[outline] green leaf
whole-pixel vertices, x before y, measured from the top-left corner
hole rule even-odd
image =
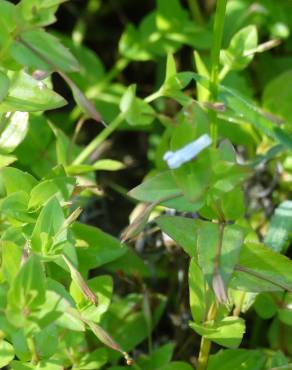
[[[291,86],[292,78],[292,70],[288,70],[280,74],[275,78],[270,81],[265,87],[263,93],[262,99],[264,108],[273,113],[280,116],[292,125],[292,109],[289,103],[292,97],[292,90]]]
[[[193,319],[196,323],[200,323],[204,321],[206,316],[207,296],[206,284],[203,273],[201,269],[194,258],[192,258],[189,268],[189,288],[190,306]]]
[[[188,14],[183,8],[178,0],[171,0],[167,3],[162,0],[157,0],[157,11],[156,20],[157,28],[163,32],[180,31],[182,24],[188,21]]]
[[[224,370],[262,370],[266,360],[266,355],[262,352],[264,351],[254,350],[236,349],[238,350],[227,350],[221,351],[215,354],[210,356],[208,365],[207,370],[218,370],[224,363]]]
[[[1,244],[2,258],[2,266],[1,266],[3,274],[6,279],[9,283],[12,283],[18,272],[20,268],[20,264],[22,255],[22,251],[20,247],[14,243],[10,241],[8,241],[2,240],[0,246]]]
[[[70,293],[76,302],[80,312],[85,319],[90,320],[94,322],[99,323],[101,317],[104,312],[106,312],[110,304],[113,288],[113,281],[110,275],[105,275],[103,276],[98,276],[94,278],[87,281],[89,288],[93,291],[97,298],[97,305],[89,304],[88,300],[84,296],[80,291],[80,290],[75,283],[72,283],[70,287]]]
[[[228,225],[224,227],[223,231],[220,228],[218,224],[207,222],[202,222],[198,232],[197,246],[198,250],[198,261],[210,286],[212,286],[214,282],[214,278],[217,273],[215,269],[216,265],[216,257],[219,252],[218,249],[219,243],[221,243],[221,248],[219,260],[219,271],[226,287],[227,286],[235,266],[239,259],[240,250],[243,240],[243,233],[241,228],[236,225]]]
[[[15,111],[33,112],[54,109],[64,106],[66,102],[62,97],[53,91],[46,87],[44,83],[36,80],[29,75],[22,71],[20,72],[14,72],[11,78],[11,82],[8,96],[0,103],[0,112],[17,112]]]
[[[225,103],[227,107],[231,108],[237,118],[238,118],[242,121],[243,120],[251,124],[262,133],[282,144],[287,148],[290,149],[292,148],[292,136],[277,125],[271,117],[262,111],[248,99],[235,90],[221,85],[219,90],[221,100]]]
[[[37,352],[42,359],[48,359],[56,353],[58,349],[58,332],[56,326],[53,324],[42,329],[34,338],[35,343]]]
[[[172,175],[171,171],[165,171],[147,179],[140,185],[136,187],[129,192],[129,195],[138,200],[151,203],[154,202],[158,202],[163,205],[170,208],[174,208],[180,211],[196,212],[202,205],[200,201],[196,203],[191,203],[182,195],[182,191],[180,189],[176,184]]]
[[[13,151],[24,139],[26,135],[28,130],[28,126],[29,114],[26,112],[19,112],[17,111],[13,113],[6,113],[5,117],[2,118],[1,123],[1,127],[4,123],[4,128],[1,132],[0,137],[0,149],[2,152],[9,153]]]
[[[68,49],[63,46],[57,38],[41,29],[37,29],[35,30],[23,32],[19,41],[15,41],[11,51],[14,58],[22,65],[44,70],[54,70],[59,69],[62,71],[74,72],[79,70],[78,62]]]
[[[39,215],[32,234],[31,239],[31,246],[34,251],[45,255],[54,254],[58,252],[61,244],[67,240],[67,229],[63,227],[65,222],[65,219],[63,211],[57,199],[53,196],[46,204],[41,211]]]
[[[123,112],[126,120],[129,124],[133,126],[142,125],[146,125],[151,124],[154,119],[155,112],[151,106],[141,99],[136,97],[136,85],[130,85],[124,94],[121,100],[120,105],[121,112]]]
[[[8,93],[10,82],[8,77],[2,72],[0,72],[0,103],[2,102],[7,95]]]
[[[221,64],[225,67],[227,66],[230,70],[241,70],[247,67],[252,60],[254,55],[254,51],[257,46],[258,39],[257,30],[253,24],[242,29],[235,34],[231,40],[229,47],[225,50],[221,50],[220,57]]]
[[[275,252],[261,244],[247,242],[241,249],[239,264],[236,266],[236,270],[233,275],[230,285],[234,288],[246,291],[254,292],[271,291],[278,291],[285,290],[292,291],[292,261],[288,258]]]
[[[198,220],[179,216],[161,216],[157,218],[156,217],[155,221],[161,229],[181,246],[189,256],[193,257],[196,255],[197,235],[198,227],[200,226],[200,222]]]
[[[98,228],[76,222],[73,224],[72,229],[74,233],[77,240],[77,245],[79,244],[82,248],[77,249],[79,263],[81,269],[87,270],[98,267],[119,258],[127,252],[127,247],[119,242],[120,241],[107,234]]]
[[[57,10],[59,5],[68,0],[49,0],[45,1],[39,0],[22,0],[19,5],[19,9],[23,18],[27,21],[32,25],[37,26],[46,26],[57,21],[54,15]]]
[[[171,360],[173,354],[174,346],[171,342],[160,347],[154,351],[153,352],[150,356],[141,356],[138,361],[138,365],[145,370],[153,370],[164,369],[164,366],[168,364]]]
[[[36,209],[46,204],[46,202],[54,196],[55,196],[61,204],[69,200],[71,196],[75,186],[76,180],[71,177],[56,177],[56,178],[48,180],[43,181],[36,185],[31,191],[30,196],[30,200],[28,206],[29,209]]]
[[[31,175],[16,168],[10,167],[6,167],[8,168],[3,168],[0,173],[0,180],[3,184],[8,195],[19,191],[20,189],[28,194],[29,194],[32,188],[37,184],[37,180]]]
[[[17,158],[15,156],[11,155],[4,155],[0,154],[0,169],[4,167],[8,166],[17,160]]]
[[[121,162],[116,160],[108,159],[102,159],[97,161],[93,164],[91,165],[72,165],[66,166],[66,172],[71,175],[76,175],[90,172],[99,171],[116,171],[121,170],[125,168],[125,165]]]
[[[290,239],[290,235],[292,231],[292,201],[284,201],[276,208],[272,217],[270,223],[267,233],[264,239],[264,244],[271,248],[274,252],[281,253],[287,245]]]
[[[254,307],[257,314],[263,319],[269,319],[276,315],[277,311],[277,304],[275,300],[271,294],[267,293],[262,293],[257,295],[255,302],[253,307]]]
[[[94,370],[102,368],[107,362],[108,358],[107,351],[105,348],[100,348],[87,354],[83,355],[79,364],[75,366],[75,370]]]
[[[230,316],[225,318],[218,322],[207,322],[203,325],[197,324],[193,322],[190,323],[190,327],[194,330],[200,335],[205,337],[216,343],[225,347],[232,348],[237,348],[240,344],[243,336],[245,332],[245,321],[241,318]]]
[[[13,359],[15,354],[14,355],[14,350],[12,345],[8,342],[2,339],[0,342],[0,367],[2,368],[9,364]]]
[[[45,277],[43,267],[38,257],[32,254],[22,266],[19,272],[9,290],[8,295],[8,305],[10,310],[13,311],[20,312],[24,315],[28,315],[32,309],[33,310],[38,309],[45,300]]]

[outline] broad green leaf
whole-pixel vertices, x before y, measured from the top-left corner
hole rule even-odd
[[[22,72],[14,72],[11,76],[11,82],[8,96],[0,103],[0,112],[17,112],[15,111],[33,112],[54,109],[64,106],[66,102],[62,97],[50,89],[42,82],[36,80],[25,72],[21,71]]]
[[[140,185],[131,190],[129,194],[134,198],[146,202],[158,202],[163,205],[170,208],[174,208],[178,210],[183,211],[195,212],[202,206],[201,202],[192,203],[187,200],[182,194],[182,192],[176,184],[172,175],[170,171],[165,171],[147,179]]]
[[[30,223],[35,221],[35,218],[30,214],[27,211],[28,202],[29,198],[27,194],[23,191],[17,191],[0,200],[0,206],[2,215],[6,216],[7,217],[11,217],[17,220]]]
[[[46,255],[55,254],[59,252],[60,246],[66,241],[67,237],[67,230],[64,226],[65,220],[64,214],[61,206],[57,199],[53,196],[46,204],[41,211],[39,215],[32,234],[31,239],[31,246],[34,251]]]
[[[32,254],[22,266],[18,274],[12,284],[9,290],[8,295],[8,306],[10,311],[15,311],[25,316],[29,314],[31,310],[38,309],[45,300],[45,277],[43,267],[38,257]]]
[[[156,217],[155,221],[161,229],[181,246],[189,256],[194,257],[196,254],[197,234],[198,228],[200,224],[198,220],[184,217],[180,216],[161,216],[157,218]]]
[[[28,205],[29,209],[35,209],[46,204],[46,202],[54,196],[55,196],[61,204],[69,200],[71,196],[75,186],[75,179],[71,177],[58,177],[53,179],[43,181],[36,185],[31,191],[30,196],[30,200]]]
[[[0,342],[0,367],[2,368],[9,364],[13,359],[15,354],[14,355],[14,350],[12,345],[8,342],[3,339]]]
[[[2,169],[0,173],[0,180],[3,184],[8,195],[15,192],[18,192],[20,189],[28,194],[29,194],[31,190],[37,183],[37,181],[33,176],[26,172],[24,172],[16,168],[11,167],[7,167],[7,168]]]
[[[276,208],[272,217],[270,223],[267,234],[264,239],[264,244],[271,248],[274,252],[281,253],[290,240],[290,235],[292,231],[292,202],[287,200],[283,202]]]
[[[8,94],[10,82],[8,77],[2,72],[0,72],[0,103],[2,102],[7,95]]]
[[[62,71],[68,71],[73,72],[79,70],[78,62],[68,49],[63,46],[57,38],[41,29],[35,29],[37,30],[27,31],[21,34],[20,40],[15,42],[12,48],[12,55],[17,61],[25,66],[27,66],[38,69],[47,70],[54,70],[58,69]]]
[[[258,37],[256,28],[253,24],[242,29],[235,34],[231,40],[229,47],[225,50],[221,51],[220,56],[221,64],[226,68],[227,65],[230,70],[241,70],[247,67],[248,64],[252,61],[254,54],[255,49],[257,46]]]
[[[220,351],[215,354],[210,356],[208,365],[207,370],[218,370],[224,363],[224,370],[262,370],[266,360],[266,356],[263,351],[255,350],[238,349],[236,350],[228,350]]]
[[[85,271],[105,264],[119,258],[127,252],[127,247],[119,242],[119,241],[110,235],[104,232],[98,228],[76,222],[73,224],[72,229],[77,240],[77,247],[80,246],[80,248],[77,248],[78,258],[80,264],[81,272],[83,268]]]
[[[271,291],[278,291],[285,290],[292,291],[292,261],[288,258],[275,252],[261,244],[247,242],[241,249],[239,264],[236,266],[236,270],[230,283],[231,287],[242,290],[254,292]]]
[[[225,318],[218,322],[207,322],[203,325],[192,322],[190,323],[190,327],[194,330],[200,335],[205,337],[216,343],[229,348],[237,348],[240,344],[243,336],[245,332],[245,321],[241,318],[230,316]]]
[[[21,112],[17,111],[12,113],[9,112],[5,114],[1,121],[5,125],[3,130],[0,134],[0,151],[7,153],[11,152],[22,142],[26,135],[28,130],[28,126],[29,114],[26,112]]]
[[[160,347],[154,351],[151,355],[147,356],[141,356],[138,361],[138,365],[145,370],[156,370],[164,368],[171,360],[173,354],[174,346],[171,342]]]
[[[260,293],[262,294],[258,294],[255,301],[254,306],[253,306],[256,312],[261,318],[265,319],[269,319],[276,315],[277,311],[277,304],[274,297],[271,294],[267,293]]]
[[[279,75],[275,78],[270,81],[265,87],[262,98],[264,108],[272,113],[280,116],[292,125],[292,109],[289,103],[292,97],[292,90],[291,86],[292,78],[292,70],[288,70]]]

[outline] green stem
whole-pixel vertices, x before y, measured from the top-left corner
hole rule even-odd
[[[207,368],[210,350],[211,348],[211,341],[205,337],[202,337],[201,341],[200,350],[198,361],[198,363],[197,370],[204,370]]]
[[[225,16],[227,0],[217,0],[217,4],[215,16],[213,35],[213,43],[211,57],[211,69],[210,90],[211,94],[210,98],[212,102],[216,102],[218,95],[219,76],[220,60],[220,53],[223,35]],[[213,145],[216,146],[217,141],[218,129],[218,124],[217,113],[214,111],[210,111],[211,125],[211,136],[213,141]]]
[[[200,25],[204,25],[205,21],[199,5],[198,0],[188,0],[188,5],[192,15],[193,19]]]
[[[198,359],[198,365],[196,370],[206,370],[208,365],[209,356],[212,342],[207,338],[203,336],[202,336],[201,340],[200,351]],[[209,310],[207,317],[207,321],[214,320],[215,320],[217,313],[217,306],[214,302]]]
[[[74,165],[78,165],[83,163],[97,148],[100,144],[108,138],[118,127],[122,122],[124,120],[124,116],[123,114],[119,114],[105,129],[91,141],[75,159],[72,164]]]

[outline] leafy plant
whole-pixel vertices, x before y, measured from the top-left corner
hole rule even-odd
[[[137,24],[128,22],[120,38],[116,63],[108,72],[95,53],[84,45],[95,11],[101,7],[106,13],[113,6],[89,0],[73,27],[72,37],[45,28],[56,21],[55,14],[61,4],[63,9],[80,10],[72,1],[72,8],[63,0],[22,0],[16,3],[0,0],[0,208],[1,212],[0,259],[0,367],[14,370],[37,369],[57,370],[122,369],[129,365],[142,370],[282,369],[291,367],[292,281],[292,263],[289,257],[292,227],[291,222],[290,181],[292,139],[290,125],[290,51],[291,2],[225,0],[207,1],[204,7],[195,0],[189,0],[186,7],[178,0],[157,0],[154,9]],[[119,182],[123,175],[119,172],[109,183],[110,187],[135,204],[129,223],[118,239],[86,221],[88,210],[96,202],[101,203],[107,197],[96,174],[126,170],[129,164],[119,153],[108,158],[101,152],[109,139],[119,131],[147,135],[150,170],[142,181],[127,194]],[[140,62],[142,67],[155,64],[156,78],[149,91],[135,81],[127,80],[127,69]],[[92,136],[85,126],[87,120],[92,120],[98,133]],[[70,104],[57,92],[62,85],[61,79],[66,83],[65,94]],[[127,218],[126,210],[121,209],[123,220]]]

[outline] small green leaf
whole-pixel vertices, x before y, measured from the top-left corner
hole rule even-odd
[[[6,153],[12,152],[24,139],[26,135],[28,130],[28,126],[29,114],[26,112],[21,112],[17,111],[12,113],[9,112],[4,115],[6,116],[2,118],[1,127],[4,122],[4,128],[0,135],[0,150]]]
[[[230,70],[241,70],[247,67],[248,64],[252,61],[257,45],[258,40],[257,29],[253,24],[242,29],[235,34],[231,40],[229,47],[226,50],[222,50],[220,54],[220,59],[221,63],[225,68],[227,65]]]
[[[194,203],[189,202],[183,195],[181,190],[176,184],[172,175],[171,171],[165,171],[147,179],[140,185],[136,187],[129,192],[129,195],[138,200],[145,202],[158,202],[163,205],[170,208],[174,208],[178,210],[183,211],[196,212],[202,205],[201,201]]]
[[[0,342],[0,367],[2,368],[9,364],[13,359],[15,354],[14,355],[14,350],[12,345],[8,342],[2,339]]]
[[[0,103],[0,112],[14,112],[18,111],[31,112],[55,109],[63,106],[67,103],[62,97],[53,91],[46,87],[44,83],[36,80],[29,75],[22,71],[20,72],[14,72],[11,78],[11,83],[8,96]]]
[[[54,254],[58,252],[63,242],[67,241],[67,232],[66,228],[63,228],[65,221],[64,213],[57,199],[53,196],[46,204],[41,211],[39,215],[32,234],[31,239],[31,246],[34,251],[45,255],[53,253]]]
[[[63,46],[57,38],[41,29],[35,29],[37,30],[27,31],[22,33],[20,39],[13,44],[11,52],[13,56],[20,64],[37,69],[46,70],[59,69],[62,71],[78,71],[79,67],[78,62],[68,49]]]
[[[71,196],[75,186],[75,179],[71,177],[58,177],[53,179],[43,181],[36,185],[31,191],[30,196],[30,200],[28,206],[29,209],[36,209],[41,206],[45,205],[50,198],[54,196],[58,199],[59,202],[63,203],[69,200]]]
[[[207,322],[203,325],[192,322],[190,323],[190,327],[194,330],[200,335],[205,337],[211,340],[216,343],[229,348],[237,348],[240,344],[243,336],[245,332],[245,321],[241,318],[230,316],[231,317],[226,317],[220,321],[216,322]]]

